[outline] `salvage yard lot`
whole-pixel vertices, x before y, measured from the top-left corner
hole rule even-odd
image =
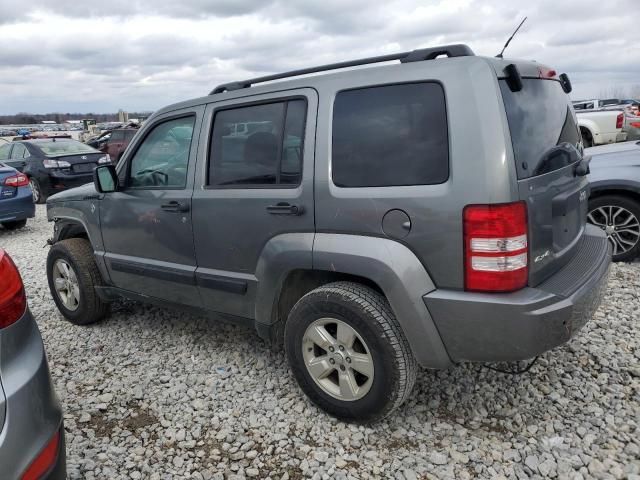
[[[444,372],[421,372],[410,400],[385,421],[372,426],[347,425],[330,417],[309,403],[291,377],[282,352],[273,351],[251,330],[131,302],[115,303],[111,319],[89,327],[79,327],[62,320],[50,296],[45,275],[46,241],[52,230],[42,205],[24,230],[10,232],[0,229],[0,246],[10,253],[21,270],[31,308],[43,334],[54,382],[65,411],[69,478],[245,478],[381,478],[526,478],[531,476],[569,478],[634,478],[640,471],[640,263],[612,265],[608,292],[595,317],[570,344],[543,355],[529,373],[519,376],[504,375],[470,363]]]

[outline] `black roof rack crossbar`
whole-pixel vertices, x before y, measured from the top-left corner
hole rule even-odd
[[[237,81],[219,85],[209,93],[209,95],[251,87],[254,84],[314,73],[357,66],[398,60],[402,63],[431,60],[443,55],[450,57],[471,56],[475,55],[473,51],[466,45],[462,44],[455,44],[415,50],[407,52],[365,58],[300,69],[282,73],[253,78],[241,81]]]

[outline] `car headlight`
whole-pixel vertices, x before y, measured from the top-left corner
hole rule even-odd
[[[111,159],[109,154],[106,154],[98,159],[98,164],[102,164],[111,163]]]

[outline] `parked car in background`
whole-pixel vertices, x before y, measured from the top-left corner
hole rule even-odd
[[[64,480],[66,475],[65,439],[62,410],[53,387],[41,335],[28,307],[23,283],[17,268],[8,254],[0,248],[0,475],[1,479],[44,480]]]
[[[24,140],[12,142],[8,147],[4,145],[0,146],[0,160],[28,176],[35,203],[43,203],[50,194],[84,184],[92,181],[93,170],[97,165],[110,163],[110,156],[73,139],[52,139]]]
[[[133,128],[125,128],[112,130],[109,138],[100,150],[108,154],[113,161],[117,164],[131,141],[134,137],[138,130]]]
[[[606,287],[611,248],[603,231],[585,223],[587,212],[588,170],[568,92],[572,91],[568,77],[538,63],[477,56],[465,45],[451,45],[353,61],[349,65],[402,62],[339,72],[340,64],[217,86],[209,96],[166,107],[148,119],[118,164],[96,167],[94,184],[57,194],[47,201],[47,218],[56,223],[46,265],[50,291],[60,312],[72,323],[89,324],[108,316],[110,301],[125,296],[253,325],[261,336],[284,345],[289,364],[302,390],[321,408],[345,420],[374,421],[389,414],[409,396],[419,367],[447,368],[459,361],[523,360],[569,341],[592,316]],[[68,277],[81,294],[70,299]],[[305,78],[301,73],[330,72]],[[266,80],[288,80],[261,85]],[[493,128],[477,129],[482,122]],[[456,58],[433,60],[442,55]]]
[[[6,229],[12,230],[21,228],[25,226],[28,218],[34,217],[35,213],[35,207],[29,181],[26,175],[5,164],[0,159],[0,224]]]
[[[640,256],[640,142],[624,142],[619,144],[594,147],[585,150],[585,154],[591,155],[590,170],[589,176],[591,187],[589,203],[588,222],[600,228],[606,233],[612,245],[614,261],[630,261]]]
[[[599,110],[595,111],[587,110],[576,110],[578,124],[581,134],[584,147],[588,147],[611,143],[622,142],[626,140],[627,134],[623,130],[625,113],[621,110]]]
[[[106,130],[108,131],[104,131],[98,135],[85,141],[84,143],[98,150],[102,150],[105,146],[111,135],[111,130]]]

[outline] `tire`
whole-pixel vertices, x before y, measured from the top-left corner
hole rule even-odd
[[[640,255],[640,202],[628,197],[619,195],[604,195],[589,200],[589,207],[588,222],[597,226],[605,231],[613,247],[613,261],[620,262],[631,261]],[[607,220],[613,218],[612,222]]]
[[[73,238],[58,242],[51,247],[47,257],[47,276],[51,294],[59,310],[67,320],[76,325],[86,325],[97,322],[107,316],[110,310],[109,302],[104,302],[96,293],[94,287],[103,285],[102,278],[94,259],[93,251],[89,242],[82,238]],[[55,285],[55,278],[61,278],[57,265],[63,266],[65,263],[72,271],[77,283],[77,302],[69,302],[65,305],[64,294],[57,291]],[[69,306],[69,303],[77,303],[76,307]]]
[[[580,128],[580,132],[582,137],[583,146],[584,148],[588,148],[593,146],[593,137],[591,133],[588,129],[584,128]]]
[[[24,220],[10,221],[2,223],[2,225],[5,229],[9,230],[13,230],[20,229],[26,226],[27,220],[23,219]]]
[[[46,196],[43,192],[41,187],[38,181],[34,178],[30,178],[29,180],[32,191],[34,203],[37,204],[42,204],[46,202]]]
[[[414,385],[418,367],[405,336],[385,297],[369,287],[351,282],[338,282],[319,287],[302,297],[291,310],[285,325],[284,340],[285,351],[292,371],[299,385],[312,402],[328,413],[343,420],[365,423],[375,422],[387,416],[407,399]],[[325,350],[311,341],[307,329],[313,327],[327,321],[324,332],[331,332],[333,344]],[[352,399],[339,398],[338,391],[346,374],[357,380],[357,389],[363,396],[353,395]],[[307,366],[310,357],[332,369],[331,374],[318,381],[314,379]],[[362,375],[354,369],[349,370],[349,365],[355,366],[356,355],[370,358],[373,367],[371,376]],[[341,353],[337,350],[341,343],[335,326],[346,331],[351,328],[358,338]],[[331,365],[327,364],[333,358],[339,358]],[[322,386],[317,382],[322,382],[330,387]],[[334,354],[328,351],[335,347]],[[350,394],[354,391],[345,387]],[[353,356],[353,365],[349,356]],[[340,322],[334,326],[333,321]],[[343,370],[342,377],[339,368]]]

